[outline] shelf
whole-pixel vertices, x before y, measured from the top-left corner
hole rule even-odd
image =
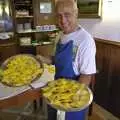
[[[11,39],[13,37],[14,33],[12,32],[3,32],[1,33],[0,34],[0,40],[3,41],[9,39]]]
[[[50,30],[42,31],[32,30],[28,30],[18,31],[17,33],[21,34],[34,33],[38,33],[42,32],[40,33],[47,32],[51,32],[58,31],[58,29],[53,29],[55,30]]]
[[[17,33],[22,34],[31,33],[35,33],[37,31],[35,30],[25,30],[21,31],[17,31]]]
[[[15,5],[22,6],[32,6],[31,2],[30,4],[26,3],[27,4],[23,3],[15,3]]]
[[[34,46],[31,44],[20,44],[21,48],[22,46],[25,47]]]
[[[19,19],[28,18],[33,18],[33,16],[16,16],[16,18],[21,18]]]
[[[0,34],[6,34],[12,36],[14,35],[14,32],[0,32]]]
[[[0,44],[0,47],[3,47],[16,45],[16,43],[14,42],[10,42],[12,43],[6,43]]]
[[[53,42],[39,42],[41,43],[37,43],[25,44],[20,44],[21,48],[23,45],[23,47],[27,46],[25,47],[29,46],[33,46],[46,45],[53,44]]]

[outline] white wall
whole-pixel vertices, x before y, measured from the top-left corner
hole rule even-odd
[[[104,0],[103,6],[102,11],[103,9],[102,18],[100,19],[79,19],[79,22],[81,25],[82,26],[95,37],[109,40],[116,41],[120,41],[120,3],[119,5],[120,1],[120,0],[114,0],[114,2],[108,2],[111,0]],[[118,4],[118,8],[117,6]],[[114,8],[114,12],[113,10]]]
[[[112,22],[114,21],[103,21],[99,19],[80,19],[79,21],[81,25],[82,26],[95,37],[104,39],[109,40],[116,41],[120,41],[120,21]]]

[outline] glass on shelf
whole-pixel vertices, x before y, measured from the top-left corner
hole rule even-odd
[[[27,10],[16,10],[16,16],[29,16],[29,11]]]
[[[10,39],[13,35],[13,23],[11,10],[9,2],[9,0],[0,0],[0,40],[6,40]]]
[[[21,37],[20,40],[20,45],[31,45],[31,37]]]
[[[10,9],[9,0],[0,0],[0,32],[11,32],[13,29],[13,25],[12,16],[11,18],[12,13],[10,12],[11,10]]]

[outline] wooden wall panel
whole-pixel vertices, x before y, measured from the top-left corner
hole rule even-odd
[[[120,93],[119,95],[120,87],[120,47],[119,43],[117,44],[110,43],[106,41],[105,43],[104,40],[96,40],[96,46],[97,50],[96,59],[97,68],[99,72],[99,73],[96,78],[95,93],[95,101],[102,106],[114,114],[115,116],[120,117]]]
[[[1,63],[5,60],[11,56],[12,56],[18,53],[18,51],[19,51],[17,46],[16,43],[9,43],[5,44],[0,44],[0,63]]]
[[[53,44],[49,44],[47,45],[41,45],[37,46],[36,51],[36,53],[42,55],[46,57],[53,56],[54,52],[54,45]]]
[[[34,22],[35,26],[38,25],[52,24],[56,24],[55,13],[55,8],[54,10],[55,6],[55,0],[49,0],[51,1],[45,0],[33,0],[34,15]],[[42,14],[44,13],[40,13],[40,2],[51,2],[52,4],[52,13],[48,14],[50,13]],[[46,19],[47,18],[49,19]]]

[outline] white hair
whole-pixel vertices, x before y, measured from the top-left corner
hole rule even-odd
[[[56,10],[61,6],[65,7],[69,7],[75,11],[76,12],[78,12],[77,4],[76,0],[56,0],[56,2],[55,6]]]

